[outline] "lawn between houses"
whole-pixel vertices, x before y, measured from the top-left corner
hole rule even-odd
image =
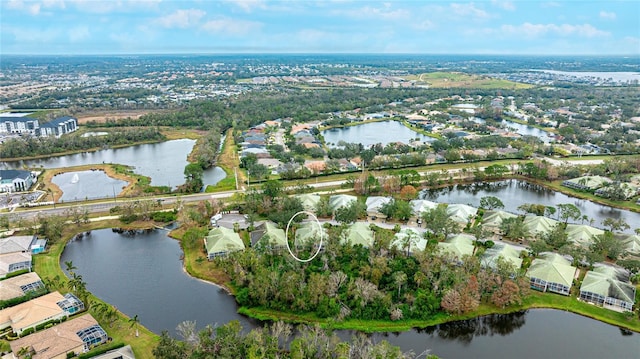
[[[66,244],[75,234],[92,230],[117,227],[122,227],[122,223],[118,220],[105,220],[107,221],[94,222],[76,226],[71,226],[65,230],[61,240],[51,245],[46,253],[36,255],[33,257],[34,265],[34,271],[45,281],[56,277],[57,275],[61,280],[62,286],[58,288],[47,287],[51,291],[59,290],[62,294],[69,291],[64,285],[69,281],[60,265],[60,258]],[[94,317],[113,340],[114,343],[125,343],[131,345],[137,358],[153,358],[152,351],[158,342],[160,337],[141,325],[138,325],[139,331],[139,336],[135,337],[135,330],[130,327],[128,322],[129,318],[125,314],[118,311],[118,319],[112,326],[97,316]],[[150,222],[137,222],[127,226],[130,228],[149,228],[153,224]],[[90,302],[110,304],[105,302],[93,295],[90,295]],[[91,313],[89,310],[80,314]],[[89,303],[84,303],[89,308]]]

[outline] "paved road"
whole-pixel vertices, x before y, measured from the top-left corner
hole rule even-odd
[[[116,206],[120,206],[124,203],[130,201],[141,200],[143,199],[135,199],[131,200],[125,199],[116,199],[118,201],[108,200],[86,204],[79,203],[69,204],[59,204],[54,208],[44,208],[22,209],[16,211],[11,214],[15,219],[17,217],[29,220],[35,218],[38,214],[49,215],[55,214],[59,215],[64,213],[67,208],[76,207],[86,208],[91,213],[106,212],[110,209]],[[166,205],[172,205],[179,201],[185,203],[194,202],[211,199],[221,199],[228,198],[239,192],[244,192],[244,190],[229,191],[213,193],[202,193],[178,196],[168,196],[150,197],[147,199],[157,200]],[[598,164],[604,161],[600,159],[592,159],[565,161],[549,158],[544,158],[548,161],[556,165],[567,165],[567,161],[571,164]],[[308,185],[318,190],[329,187],[339,187],[347,181],[345,180],[336,180],[323,182],[309,183]],[[452,175],[459,174],[462,169],[455,168],[447,171]],[[418,172],[423,176],[427,173],[434,172],[438,173],[443,172],[440,170]],[[350,189],[336,191],[334,192],[349,191]],[[479,170],[484,170],[484,167],[480,167]]]

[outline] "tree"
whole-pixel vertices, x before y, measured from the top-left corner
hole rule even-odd
[[[401,188],[400,193],[400,197],[405,200],[410,200],[416,198],[417,192],[416,188],[414,186],[410,185],[406,185]]]
[[[494,196],[485,196],[480,199],[480,207],[486,209],[491,210],[499,208],[504,208],[504,205],[502,201],[498,198]]]
[[[352,201],[348,206],[344,206],[339,208],[335,211],[335,219],[339,222],[345,224],[349,224],[354,222],[358,219],[366,215],[366,206],[364,203],[357,201]]]
[[[134,328],[135,326],[135,336],[138,337],[139,335],[139,324],[140,322],[137,314],[133,317],[129,319],[130,327],[130,328]]]
[[[362,164],[363,168],[371,163],[376,154],[372,149],[366,149],[360,153],[360,156],[362,160]]]
[[[542,238],[547,245],[558,250],[569,243],[568,236],[566,232],[563,224],[557,223],[551,230],[543,234]]]
[[[544,212],[546,216],[551,217],[556,213],[556,208],[552,206],[546,206],[545,208],[545,212]]]
[[[393,273],[392,277],[395,284],[398,288],[398,299],[400,296],[401,288],[407,281],[407,276],[405,272],[401,271],[398,271]]]
[[[611,232],[616,231],[622,231],[626,229],[629,229],[630,227],[623,218],[618,219],[610,218],[611,217],[604,219],[602,222],[603,226],[608,227],[609,227]]]
[[[529,234],[523,222],[523,218],[519,217],[514,217],[512,218],[507,218],[503,220],[500,226],[500,229],[504,236],[511,239],[522,239],[530,235]]]
[[[573,221],[578,220],[581,216],[581,212],[579,208],[573,204],[568,203],[566,204],[558,204],[557,206],[559,210],[560,215],[560,219],[564,220],[564,223],[567,224],[569,220],[570,219],[575,220]]]
[[[514,304],[519,304],[522,302],[522,298],[520,294],[520,290],[518,286],[514,281],[509,279],[509,280],[504,281],[502,285],[492,294],[491,298],[491,302],[495,305],[501,308]]]
[[[185,181],[184,188],[187,193],[193,193],[200,192],[203,186],[203,169],[199,164],[195,163],[191,163],[186,166],[184,171]]]
[[[518,210],[522,211],[525,213],[530,213],[538,216],[542,216],[544,215],[547,208],[543,205],[539,204],[526,203],[519,206]]]
[[[263,184],[262,187],[263,194],[267,196],[272,199],[274,199],[282,194],[283,187],[281,182],[277,180],[269,180]]]
[[[605,231],[604,233],[600,235],[594,236],[594,241],[590,247],[592,251],[599,253],[613,260],[615,260],[623,253],[624,249],[622,242],[618,240],[614,237],[613,233],[609,231]]]
[[[460,226],[456,222],[452,220],[446,209],[446,205],[440,205],[435,208],[424,212],[422,215],[422,219],[425,224],[425,228],[431,231],[435,237],[439,237],[442,239],[446,239],[451,234],[460,232]]]
[[[185,343],[180,341],[173,338],[169,335],[168,331],[163,330],[157,345],[153,349],[152,353],[155,358],[160,359],[180,359],[189,358],[187,349],[186,351]]]

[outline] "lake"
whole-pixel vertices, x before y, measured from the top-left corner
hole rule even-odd
[[[9,169],[20,169],[25,166],[31,168],[58,168],[93,164],[114,163],[132,166],[137,174],[151,177],[151,186],[170,186],[174,188],[185,182],[184,175],[184,168],[188,164],[187,157],[195,144],[196,140],[186,139],[179,139],[157,143],[138,145],[114,149],[106,149],[93,152],[85,152],[76,154],[39,159],[7,162],[3,162],[3,166]],[[214,185],[226,176],[223,170],[217,166],[205,170],[203,178],[205,185]]]
[[[568,203],[574,204],[581,210],[582,214],[594,219],[594,226],[602,228],[602,220],[606,218],[623,219],[632,227],[626,233],[633,233],[634,229],[640,225],[640,213],[605,206],[586,200],[576,198],[551,190],[539,185],[520,180],[511,179],[501,181],[467,184],[460,184],[438,189],[428,189],[420,191],[419,198],[441,203],[456,203],[465,204],[475,207],[480,207],[480,198],[487,196],[499,197],[505,206],[503,210],[514,213],[521,214],[522,212],[518,210],[519,206],[526,203],[543,204],[547,206],[555,206],[559,204]],[[583,223],[579,220],[572,223]]]
[[[526,136],[532,136],[538,138],[545,143],[551,142],[554,138],[547,132],[538,128],[503,119],[502,119],[500,123],[502,125],[506,128],[511,128],[515,132],[521,135]],[[478,118],[473,119],[474,122],[484,124],[486,120]]]
[[[109,177],[104,171],[96,170],[88,170],[86,171],[78,171],[61,173],[52,178],[52,182],[56,185],[64,192],[59,201],[75,201],[89,199],[112,198],[116,196],[127,186],[128,182]]]
[[[68,243],[59,262],[71,261],[87,283],[88,290],[129,316],[138,315],[142,324],[156,333],[166,330],[175,335],[175,327],[184,320],[196,320],[198,329],[213,323],[224,324],[231,320],[239,320],[244,328],[253,328],[262,324],[257,321],[238,315],[235,299],[215,285],[189,277],[182,268],[180,248],[178,242],[168,237],[166,230],[145,231],[134,235],[118,234],[109,229],[92,231],[89,236]],[[494,315],[444,324],[423,329],[397,333],[380,333],[372,335],[375,340],[385,339],[407,351],[420,353],[426,349],[443,358],[509,358],[541,358],[560,357],[601,358],[605,357],[628,358],[636,357],[640,346],[640,336],[603,323],[563,311],[539,309],[505,315]],[[338,330],[338,336],[348,340],[354,332]]]
[[[420,134],[408,128],[398,121],[383,121],[379,122],[371,122],[358,125],[339,128],[334,128],[322,131],[321,133],[329,147],[336,147],[339,142],[343,141],[347,143],[360,143],[367,148],[378,143],[384,145],[395,142],[401,142],[407,144],[416,139],[423,142],[434,142],[434,138]]]

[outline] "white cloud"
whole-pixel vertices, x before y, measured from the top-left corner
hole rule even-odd
[[[502,33],[521,36],[532,37],[537,37],[551,34],[561,36],[570,36],[574,35],[584,37],[594,37],[609,36],[611,33],[600,30],[589,24],[576,25],[564,24],[534,24],[526,22],[520,25],[505,25],[501,26],[500,31]]]
[[[171,14],[158,18],[155,22],[161,26],[167,28],[185,28],[197,25],[201,18],[206,15],[205,11],[197,9],[179,9]]]
[[[553,8],[562,7],[562,4],[558,2],[550,1],[552,2],[546,2],[541,4],[541,7],[546,8]]]
[[[12,34],[17,42],[32,43],[51,43],[59,35],[59,31],[55,29],[39,29],[23,28],[7,27],[3,27],[2,30],[3,34],[4,32]]]
[[[510,11],[514,11],[516,8],[512,1],[506,1],[492,0],[491,2],[493,6],[495,6],[504,10]]]
[[[143,10],[157,10],[159,5],[163,0],[67,0],[68,3],[73,3],[79,11],[102,14],[118,11],[125,12],[135,12]]]
[[[229,2],[247,12],[250,12],[257,8],[259,9],[263,9],[267,6],[264,0],[226,0],[226,2]]]
[[[492,17],[489,13],[482,9],[476,7],[474,3],[461,4],[457,3],[450,4],[451,11],[455,14],[459,16],[466,17],[470,17],[482,19],[486,19]]]
[[[262,23],[252,21],[231,19],[229,18],[220,18],[218,19],[209,21],[202,25],[202,29],[208,32],[236,36],[245,35],[258,30],[262,27]]]
[[[424,20],[422,21],[417,23],[413,23],[411,26],[412,28],[416,30],[425,31],[430,30],[436,27],[434,23],[432,21],[428,20]]]
[[[354,19],[377,20],[393,21],[402,20],[407,20],[411,18],[411,13],[404,9],[393,9],[392,3],[383,3],[381,7],[366,6],[347,10],[334,10],[330,13],[335,16],[346,16]]]
[[[89,30],[87,26],[78,26],[68,30],[69,41],[73,42],[77,42],[85,40],[89,38],[90,34]]]
[[[615,12],[611,12],[601,11],[600,10],[599,17],[606,20],[615,20],[616,18],[617,17]]]

